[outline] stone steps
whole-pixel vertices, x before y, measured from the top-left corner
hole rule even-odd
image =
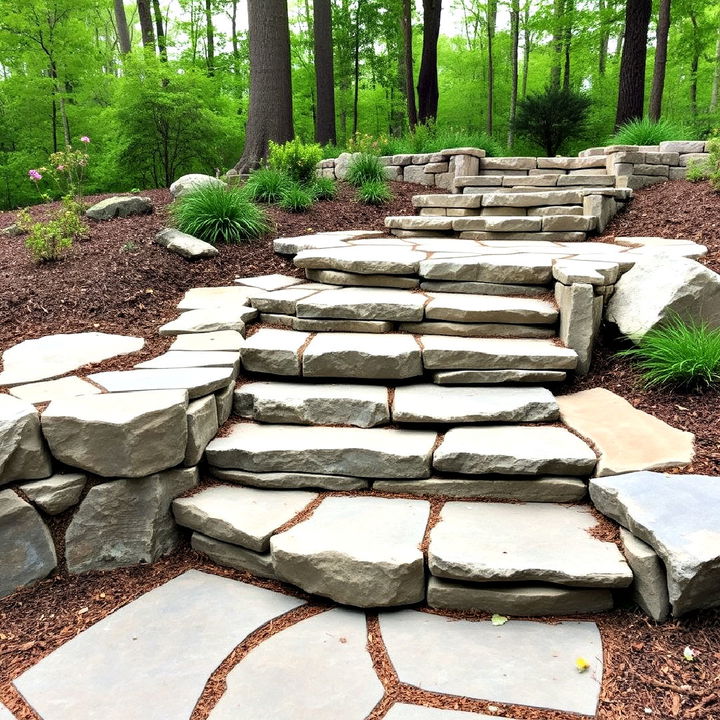
[[[542,170],[534,171],[538,174],[519,176],[493,174],[470,176],[456,176],[454,183],[455,188],[459,193],[488,192],[502,192],[511,189],[515,191],[545,191],[549,188],[580,188],[587,189],[599,187],[615,187],[616,181],[615,176],[607,175],[604,169],[573,170],[566,174],[552,174]]]

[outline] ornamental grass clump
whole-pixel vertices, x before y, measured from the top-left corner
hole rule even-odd
[[[356,196],[358,201],[364,204],[373,205],[380,205],[393,199],[393,195],[385,181],[380,181],[374,180],[363,183],[358,190]]]
[[[327,200],[331,200],[335,198],[337,194],[337,184],[332,178],[326,177],[317,177],[308,188],[314,199],[318,201]]]
[[[687,140],[692,133],[685,128],[670,121],[662,118],[657,121],[653,121],[647,118],[630,121],[621,126],[608,142],[614,145],[636,145],[640,146],[649,145],[658,145],[662,142],[670,141]]]
[[[229,188],[205,186],[177,199],[171,207],[171,214],[178,228],[182,231],[214,245],[220,243],[236,244],[261,237],[270,229],[269,224],[264,212],[250,201],[243,190],[233,187]]]
[[[282,172],[276,169],[266,168],[260,168],[251,173],[244,187],[244,192],[250,200],[263,203],[279,203],[284,193],[292,186],[293,182],[289,176]]]
[[[384,167],[382,166],[378,157],[369,153],[361,153],[351,161],[348,167],[346,178],[347,182],[353,186],[358,188],[369,182],[385,182],[386,178]]]
[[[293,184],[283,192],[279,204],[280,208],[288,212],[297,213],[306,212],[313,204],[314,198],[311,192],[298,184]]]
[[[712,328],[706,323],[690,321],[686,322],[677,316],[663,326],[649,331],[637,343],[636,347],[621,352],[620,355],[636,361],[646,385],[651,387],[664,385],[687,389],[702,389],[720,382],[720,328]]]

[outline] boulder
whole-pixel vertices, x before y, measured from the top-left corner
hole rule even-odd
[[[115,218],[123,218],[131,216],[148,214],[152,213],[153,209],[150,198],[146,197],[130,196],[115,196],[102,200],[91,207],[85,212],[86,216],[94,220],[103,221]]]
[[[708,323],[712,327],[720,327],[720,275],[693,260],[659,251],[650,257],[639,256],[633,268],[623,275],[618,281],[607,308],[607,318],[618,326],[621,332],[632,339],[642,338],[647,332],[659,326],[666,320],[674,316]]]
[[[174,198],[181,197],[195,190],[205,187],[225,187],[226,183],[212,176],[196,173],[185,175],[176,180],[170,187],[170,191]]]
[[[188,433],[186,411],[188,402],[186,390],[161,390],[85,396],[52,401],[42,416],[42,428],[53,455],[63,463],[106,477],[143,477],[180,464],[185,456]]]
[[[0,598],[9,595],[17,588],[47,576],[57,565],[54,545],[49,531],[34,508],[15,494],[12,490],[0,491]]]
[[[359,154],[360,153],[341,153],[335,160],[335,177],[339,180],[344,180],[346,179],[349,167]]]
[[[207,445],[215,436],[219,428],[218,415],[218,403],[215,395],[212,394],[193,401],[189,404],[187,412],[188,432],[188,439],[183,464],[188,467],[197,465],[200,461]]]
[[[118,479],[93,487],[74,516],[66,534],[66,556],[68,569],[72,574],[93,570],[106,570],[144,562],[153,562],[174,548],[179,537],[171,511],[171,504],[174,498],[197,485],[198,479],[197,467],[167,471],[139,479]]]
[[[194,260],[214,257],[218,255],[219,251],[212,245],[191,235],[182,232],[176,229],[167,228],[160,231],[155,237],[155,243],[189,260]]]
[[[48,478],[22,484],[19,489],[37,506],[46,513],[52,515],[59,514],[78,503],[87,482],[86,475],[79,473],[55,474]]]
[[[8,395],[0,394],[0,485],[19,479],[38,479],[48,477],[51,473],[51,459],[41,435],[39,414],[31,404]]]

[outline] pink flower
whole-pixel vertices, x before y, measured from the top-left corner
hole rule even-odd
[[[64,171],[65,167],[64,165],[58,165],[56,169],[61,172]]]
[[[80,141],[87,144],[90,143],[90,138],[87,136],[82,136],[80,139]]]
[[[28,171],[28,175],[30,179],[36,182],[40,180],[42,180],[42,176],[37,170],[33,169],[32,169]]]

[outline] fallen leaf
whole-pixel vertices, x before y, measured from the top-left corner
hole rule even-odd
[[[492,614],[491,621],[492,625],[497,626],[501,626],[508,622],[508,617],[502,615],[496,614]]]
[[[582,657],[578,657],[575,662],[577,671],[580,673],[584,673],[590,668],[590,664],[586,659]]]

